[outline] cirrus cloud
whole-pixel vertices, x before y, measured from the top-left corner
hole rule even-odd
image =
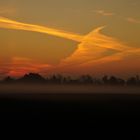
[[[94,12],[103,16],[112,16],[116,14],[112,12],[107,12],[104,10],[95,10]]]
[[[140,24],[140,20],[132,17],[129,17],[125,19],[127,20],[127,21],[131,23]]]

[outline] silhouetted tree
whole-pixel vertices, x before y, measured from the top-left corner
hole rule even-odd
[[[108,84],[109,83],[109,79],[107,75],[105,75],[102,79],[103,84]]]
[[[66,78],[65,78],[61,75],[57,74],[59,75],[52,75],[49,79],[49,83],[60,84],[64,83],[64,79],[66,82]]]
[[[3,83],[9,83],[7,84],[11,83],[15,83],[13,82],[17,81],[9,76],[3,79]]]
[[[136,83],[136,78],[134,77],[132,77],[127,80],[127,85],[135,85]]]
[[[84,75],[80,77],[78,81],[80,83],[88,84],[92,84],[93,82],[93,78],[89,75]]]
[[[115,76],[111,76],[109,80],[109,84],[112,85],[118,85],[118,80]]]
[[[118,80],[118,85],[120,85],[124,86],[125,84],[125,80],[124,80],[120,78]]]
[[[20,77],[17,81],[19,82],[28,83],[42,83],[46,81],[45,78],[44,78],[40,75],[36,73],[28,73],[30,74],[25,74],[21,79]]]

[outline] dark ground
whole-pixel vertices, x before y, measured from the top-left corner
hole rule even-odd
[[[105,121],[111,119],[115,121],[120,120],[135,120],[140,120],[140,87],[128,87],[130,88],[122,87],[106,87],[98,86],[100,87],[86,86],[71,86],[61,85],[63,86],[58,85],[54,86],[55,85],[37,85],[0,85],[0,119],[3,120],[42,120],[51,121],[49,120],[63,121],[67,120],[71,121],[75,120],[76,121],[88,122]]]
[[[102,120],[109,119],[114,119],[116,118],[121,119],[125,118],[130,119],[128,118],[139,119],[140,117],[140,95],[136,94],[132,95],[132,94],[89,94],[84,93],[86,94],[66,94],[68,95],[60,94],[49,94],[45,95],[43,94],[34,95],[30,94],[23,94],[19,96],[20,95],[14,94],[6,95],[5,97],[3,94],[0,98],[0,118],[6,120],[32,120],[36,119],[41,120],[66,120],[91,121],[93,122],[100,119]]]

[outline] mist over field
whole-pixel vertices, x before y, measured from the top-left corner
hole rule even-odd
[[[86,85],[50,85],[32,84],[2,84],[4,85],[0,85],[0,94],[34,94],[140,94],[140,87],[130,86],[131,87],[123,86],[104,86]]]

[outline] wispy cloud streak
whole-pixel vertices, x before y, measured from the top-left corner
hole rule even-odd
[[[107,12],[103,10],[95,10],[94,12],[103,16],[112,16],[116,14],[112,12]]]
[[[130,17],[129,16],[126,20],[131,23],[140,24],[140,20]]]
[[[13,20],[7,19],[9,18],[0,17],[0,28],[13,29],[18,30],[22,30],[36,32],[47,34],[60,37],[68,39],[79,42],[81,42],[83,38],[83,36],[73,33],[60,30],[55,29],[42,26],[31,24],[30,24],[19,22]]]
[[[7,19],[9,18],[0,17],[0,28],[12,29],[17,30],[22,30],[36,32],[47,34],[68,39],[78,42],[82,43],[85,42],[90,44],[90,46],[93,42],[94,43],[93,45],[97,45],[95,43],[97,43],[98,41],[98,47],[112,49],[116,50],[120,50],[125,49],[121,47],[117,45],[118,46],[106,45],[102,45],[102,41],[109,40],[111,41],[111,38],[102,35],[102,37],[100,37],[98,33],[99,33],[100,30],[104,28],[105,27],[100,27],[96,29],[93,31],[92,32],[92,36],[88,34],[89,35],[81,35],[74,33],[69,32],[56,29],[52,28],[50,28],[46,27],[33,24],[30,24],[19,22],[13,20]],[[101,42],[100,46],[99,43],[100,42]]]
[[[75,66],[77,67],[83,65],[88,65],[88,64],[92,65],[97,62],[100,61],[102,61],[106,62],[106,58],[108,61],[108,57],[109,58],[111,62],[112,61],[120,59],[122,59],[121,55],[126,55],[127,53],[131,53],[132,51],[133,50],[135,54],[136,52],[137,54],[137,50],[131,49],[131,48],[124,44],[120,41],[117,40],[112,37],[110,37],[106,36],[99,32],[104,28],[102,27],[100,27],[90,33],[86,36],[84,41],[78,45],[78,49],[69,57],[62,61],[61,67],[62,66],[63,68],[64,66],[68,67]],[[109,52],[111,50],[113,51],[111,55]],[[115,48],[118,50],[113,49],[111,48]],[[92,39],[92,41],[88,41],[91,39]]]

